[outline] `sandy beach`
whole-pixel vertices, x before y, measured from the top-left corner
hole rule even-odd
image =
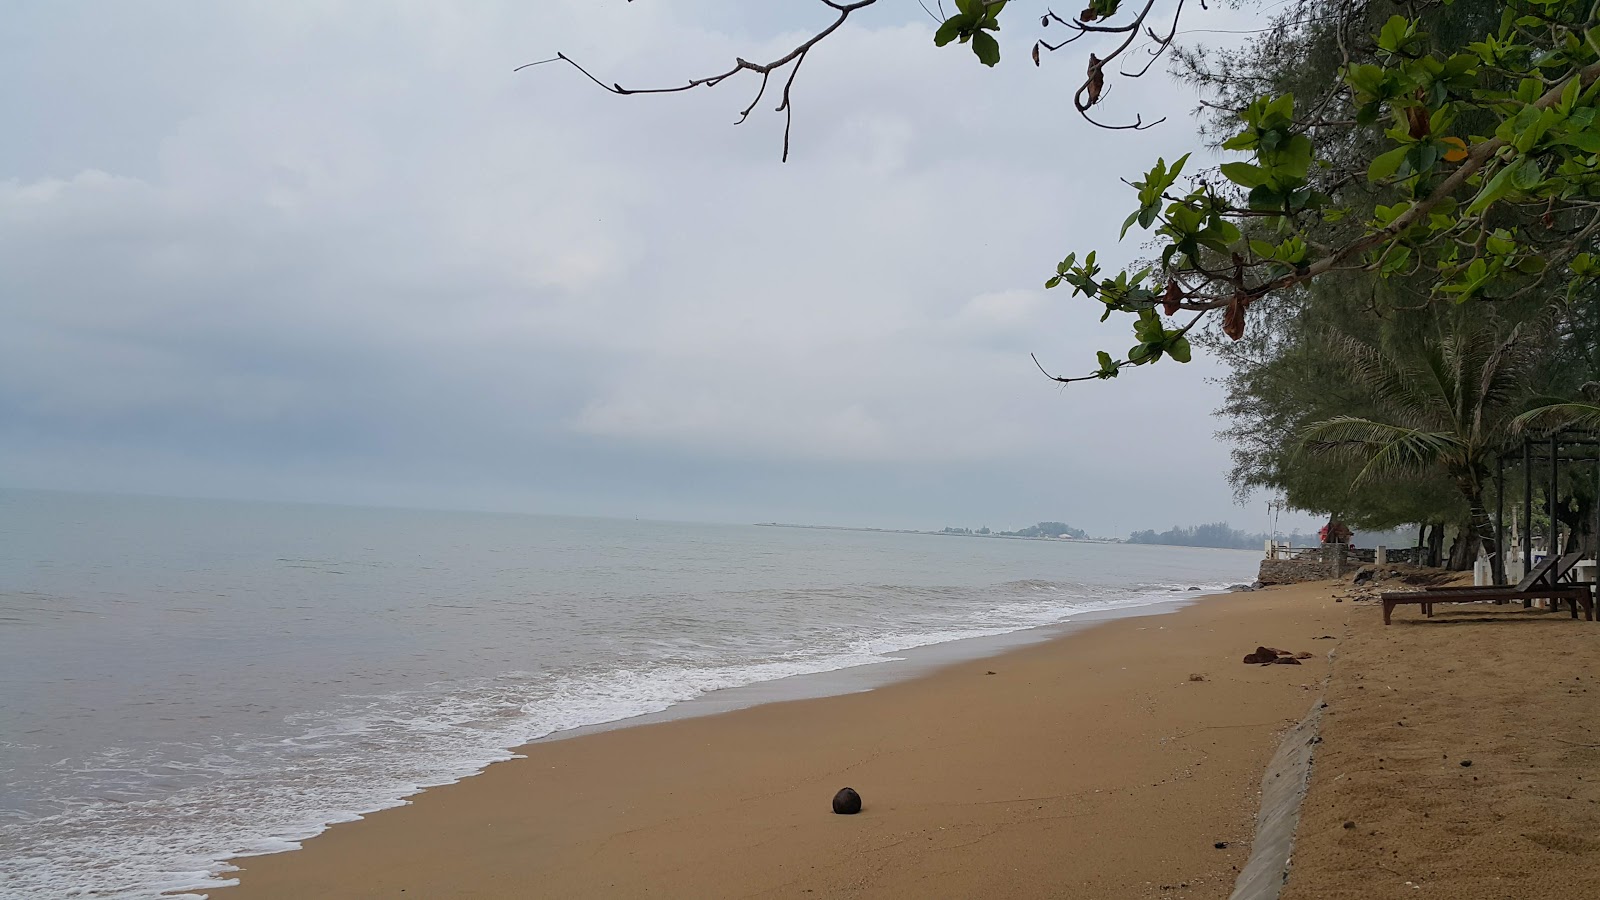
[[[1440,605],[1431,621],[1406,606],[1385,629],[1378,608],[1355,603],[1329,688],[1323,730],[1284,900],[1379,900],[1404,897],[1441,897],[1456,900],[1573,900],[1600,897],[1600,653],[1600,625],[1545,611],[1482,604]]]
[[[1250,849],[1261,773],[1282,732],[1307,713],[1329,672],[1326,657],[1354,604],[1335,604],[1326,584],[1208,598],[1175,613],[1110,621],[1059,638],[862,693],[771,705],[530,744],[514,759],[458,784],[425,791],[408,804],[334,827],[297,851],[239,860],[241,885],[212,892],[225,900],[296,897],[987,897],[1226,897]],[[1254,667],[1239,661],[1258,644],[1314,653],[1302,666]],[[833,815],[828,802],[847,784],[862,793],[866,809],[855,817]]]

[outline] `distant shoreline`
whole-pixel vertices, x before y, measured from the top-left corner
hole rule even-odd
[[[1119,538],[1082,538],[1039,536],[1035,537],[995,533],[983,534],[972,532],[957,532],[826,525],[810,525],[770,522],[752,523],[758,527],[771,527],[804,529],[927,535],[947,537],[998,538],[1012,540],[1024,540],[1072,543],[1121,544],[1128,543]]]

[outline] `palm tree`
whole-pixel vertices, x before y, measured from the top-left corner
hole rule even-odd
[[[1365,463],[1354,480],[1357,484],[1376,476],[1443,474],[1468,504],[1469,520],[1461,524],[1449,567],[1460,570],[1470,566],[1482,542],[1493,553],[1496,542],[1483,498],[1493,462],[1517,439],[1513,422],[1524,409],[1531,377],[1543,354],[1540,340],[1546,329],[1529,322],[1504,332],[1490,320],[1450,316],[1455,322],[1442,322],[1437,334],[1403,354],[1342,335],[1331,339],[1331,350],[1347,364],[1352,383],[1364,389],[1374,414],[1367,417],[1342,415],[1309,424],[1301,431],[1301,448],[1314,453],[1346,453]]]
[[[1600,383],[1590,382],[1583,385],[1580,391],[1585,400],[1551,400],[1543,405],[1517,416],[1512,426],[1519,431],[1549,431],[1568,428],[1584,431],[1600,433]]]

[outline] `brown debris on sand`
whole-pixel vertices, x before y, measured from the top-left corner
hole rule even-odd
[[[1300,660],[1312,658],[1312,654],[1303,652],[1299,653],[1262,646],[1258,646],[1255,652],[1246,655],[1243,659],[1243,663],[1254,665],[1271,665],[1275,664],[1290,665],[1301,665]]]

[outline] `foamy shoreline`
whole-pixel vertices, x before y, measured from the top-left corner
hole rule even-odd
[[[424,792],[446,788],[483,773],[493,765],[525,757],[524,749],[531,745],[677,720],[712,716],[762,705],[838,696],[867,691],[920,677],[949,666],[998,656],[1022,647],[1054,640],[1108,621],[1168,614],[1226,590],[1220,584],[1193,591],[1173,588],[1151,591],[1069,616],[1062,621],[977,636],[965,636],[883,651],[883,658],[720,688],[653,710],[586,725],[557,730],[458,766],[453,773],[436,781],[417,785],[410,792],[304,827],[295,833],[264,839],[250,850],[229,856],[220,865],[188,883],[176,884],[150,896],[198,899],[205,892],[237,883],[233,874],[251,858],[294,851],[332,827],[409,804]]]
[[[870,691],[833,682],[821,699],[747,697],[751,705],[720,716],[734,701],[701,700],[698,710],[535,742],[517,750],[522,757],[455,784],[422,792],[407,806],[333,828],[297,853],[241,859],[243,885],[216,896],[280,896],[307,892],[333,896],[376,896],[384,890],[440,891],[475,883],[474,895],[517,896],[513,890],[488,891],[489,883],[548,884],[591,839],[602,844],[687,814],[701,843],[689,847],[675,835],[656,833],[679,854],[738,853],[725,841],[750,829],[800,829],[803,844],[830,860],[850,845],[833,845],[843,827],[801,802],[796,776],[816,789],[845,777],[868,798],[869,811],[895,812],[891,828],[925,829],[930,816],[962,828],[958,809],[926,799],[979,789],[998,778],[1021,790],[1032,779],[1051,791],[1108,766],[1137,784],[1151,779],[1177,785],[1196,760],[1169,771],[1165,742],[1227,723],[1228,760],[1197,747],[1207,765],[1230,773],[1223,782],[1188,786],[1209,797],[1223,791],[1230,841],[1249,840],[1253,786],[1277,728],[1297,719],[1308,696],[1300,685],[1320,664],[1264,675],[1237,665],[1237,646],[1261,639],[1300,646],[1325,624],[1299,620],[1338,614],[1330,603],[1293,601],[1315,590],[1229,595],[1153,618],[1148,613],[1172,611],[1170,603],[1126,611],[998,646],[999,655],[946,655],[906,662],[907,680],[893,680]],[[1105,748],[1080,747],[1097,767],[1075,771],[1069,759],[1042,768],[991,758],[1008,745],[1026,754],[1074,740]],[[987,736],[958,761],[939,758],[937,735],[958,722]],[[602,890],[580,891],[580,882],[563,883],[568,896],[625,896],[670,876],[657,872]],[[1172,706],[1156,736],[1142,716],[1123,708],[1145,696],[1169,696]],[[469,833],[497,845],[513,834],[520,849],[515,860],[486,855],[466,845]],[[1062,688],[1019,695],[1003,674],[1031,671]],[[849,734],[832,734],[839,716],[879,751],[864,755]],[[701,814],[679,809],[686,797],[720,798]],[[1186,681],[1192,667],[1202,664],[1215,672],[1202,686]],[[447,858],[424,846],[437,837],[453,848]],[[874,761],[889,755],[904,764],[874,773]],[[1221,857],[1207,842],[1189,863]],[[654,845],[628,842],[636,854],[664,852]],[[419,852],[444,872],[408,861]],[[1099,812],[1132,826],[1125,810]],[[1259,722],[1264,702],[1281,714]],[[559,823],[532,811],[560,809]],[[792,803],[749,802],[793,794]],[[726,831],[724,815],[745,823]],[[1080,731],[1085,722],[1097,724],[1091,736]],[[1243,624],[1251,636],[1232,633]]]

